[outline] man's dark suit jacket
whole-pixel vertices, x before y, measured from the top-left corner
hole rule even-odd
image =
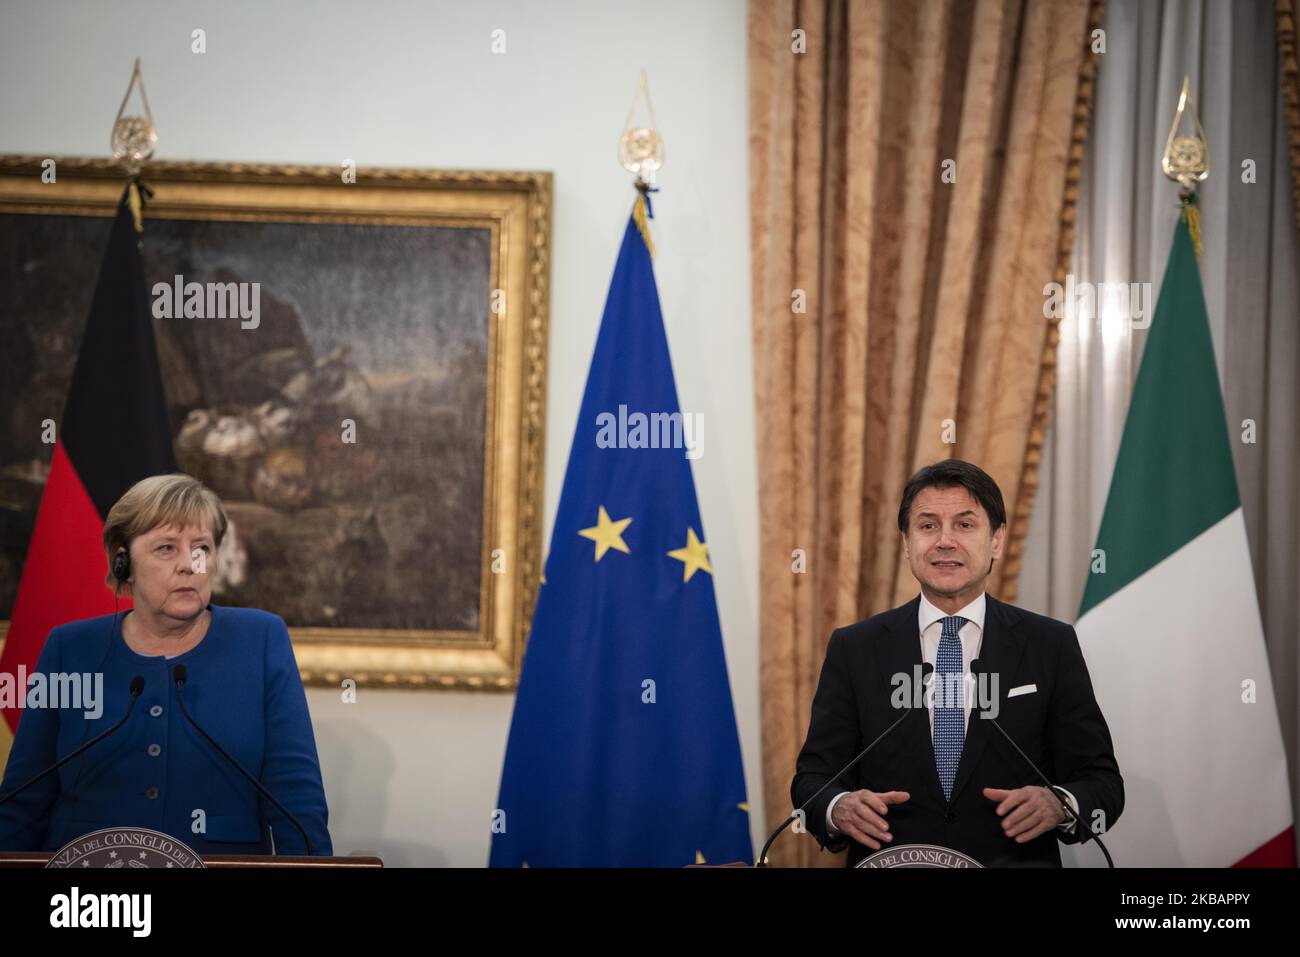
[[[950,802],[945,800],[937,773],[927,708],[918,708],[854,768],[826,789],[806,810],[808,829],[824,847],[837,851],[849,846],[848,865],[875,851],[842,835],[829,840],[825,821],[827,805],[840,791],[909,791],[910,801],[890,807],[886,817],[894,841],[881,843],[882,849],[913,843],[935,844],[962,851],[986,866],[1061,866],[1057,840],[1076,844],[1081,836],[1055,829],[1023,844],[1004,836],[995,803],[981,793],[985,787],[1011,789],[1042,783],[1018,753],[979,711],[978,697],[972,707]],[[1092,827],[1096,809],[1103,811],[1105,829],[1117,821],[1124,804],[1123,782],[1115,759],[1109,730],[1097,703],[1073,626],[986,597],[986,612],[980,652],[971,673],[998,675],[998,723],[1054,784],[1068,789],[1078,801],[1082,825]],[[919,596],[905,605],[835,631],[830,640],[791,791],[795,808],[804,804],[832,776],[904,713],[891,705],[894,674],[913,675],[923,660],[918,625]],[[1033,684],[1038,691],[1008,698],[1009,690]]]

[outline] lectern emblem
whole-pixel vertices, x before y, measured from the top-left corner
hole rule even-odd
[[[205,868],[205,864],[195,851],[172,836],[148,829],[129,827],[116,827],[91,832],[74,839],[54,854],[46,866],[52,868]]]
[[[868,856],[854,866],[858,868],[983,868],[980,863],[967,855],[949,848],[927,844],[908,844],[883,849]]]

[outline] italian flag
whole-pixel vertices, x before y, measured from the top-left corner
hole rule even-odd
[[[1180,219],[1128,414],[1076,628],[1126,785],[1124,813],[1105,838],[1118,866],[1296,866],[1288,773],[1232,457],[1231,444],[1196,258],[1187,220],[1195,211],[1193,196]]]

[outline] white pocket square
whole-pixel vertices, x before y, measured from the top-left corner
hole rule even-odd
[[[1008,698],[1029,694],[1036,693],[1037,689],[1036,684],[1028,684],[1011,689],[1008,693]]]

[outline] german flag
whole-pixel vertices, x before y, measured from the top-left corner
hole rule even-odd
[[[101,542],[103,522],[111,506],[136,481],[154,474],[174,472],[176,468],[143,271],[141,248],[143,195],[148,189],[135,180],[128,184],[119,203],[97,282],[61,423],[0,662],[0,671],[16,682],[20,666],[30,675],[50,631],[62,623],[114,612],[115,602],[105,583],[107,565]],[[5,700],[0,728],[0,762],[6,761],[22,710]]]

